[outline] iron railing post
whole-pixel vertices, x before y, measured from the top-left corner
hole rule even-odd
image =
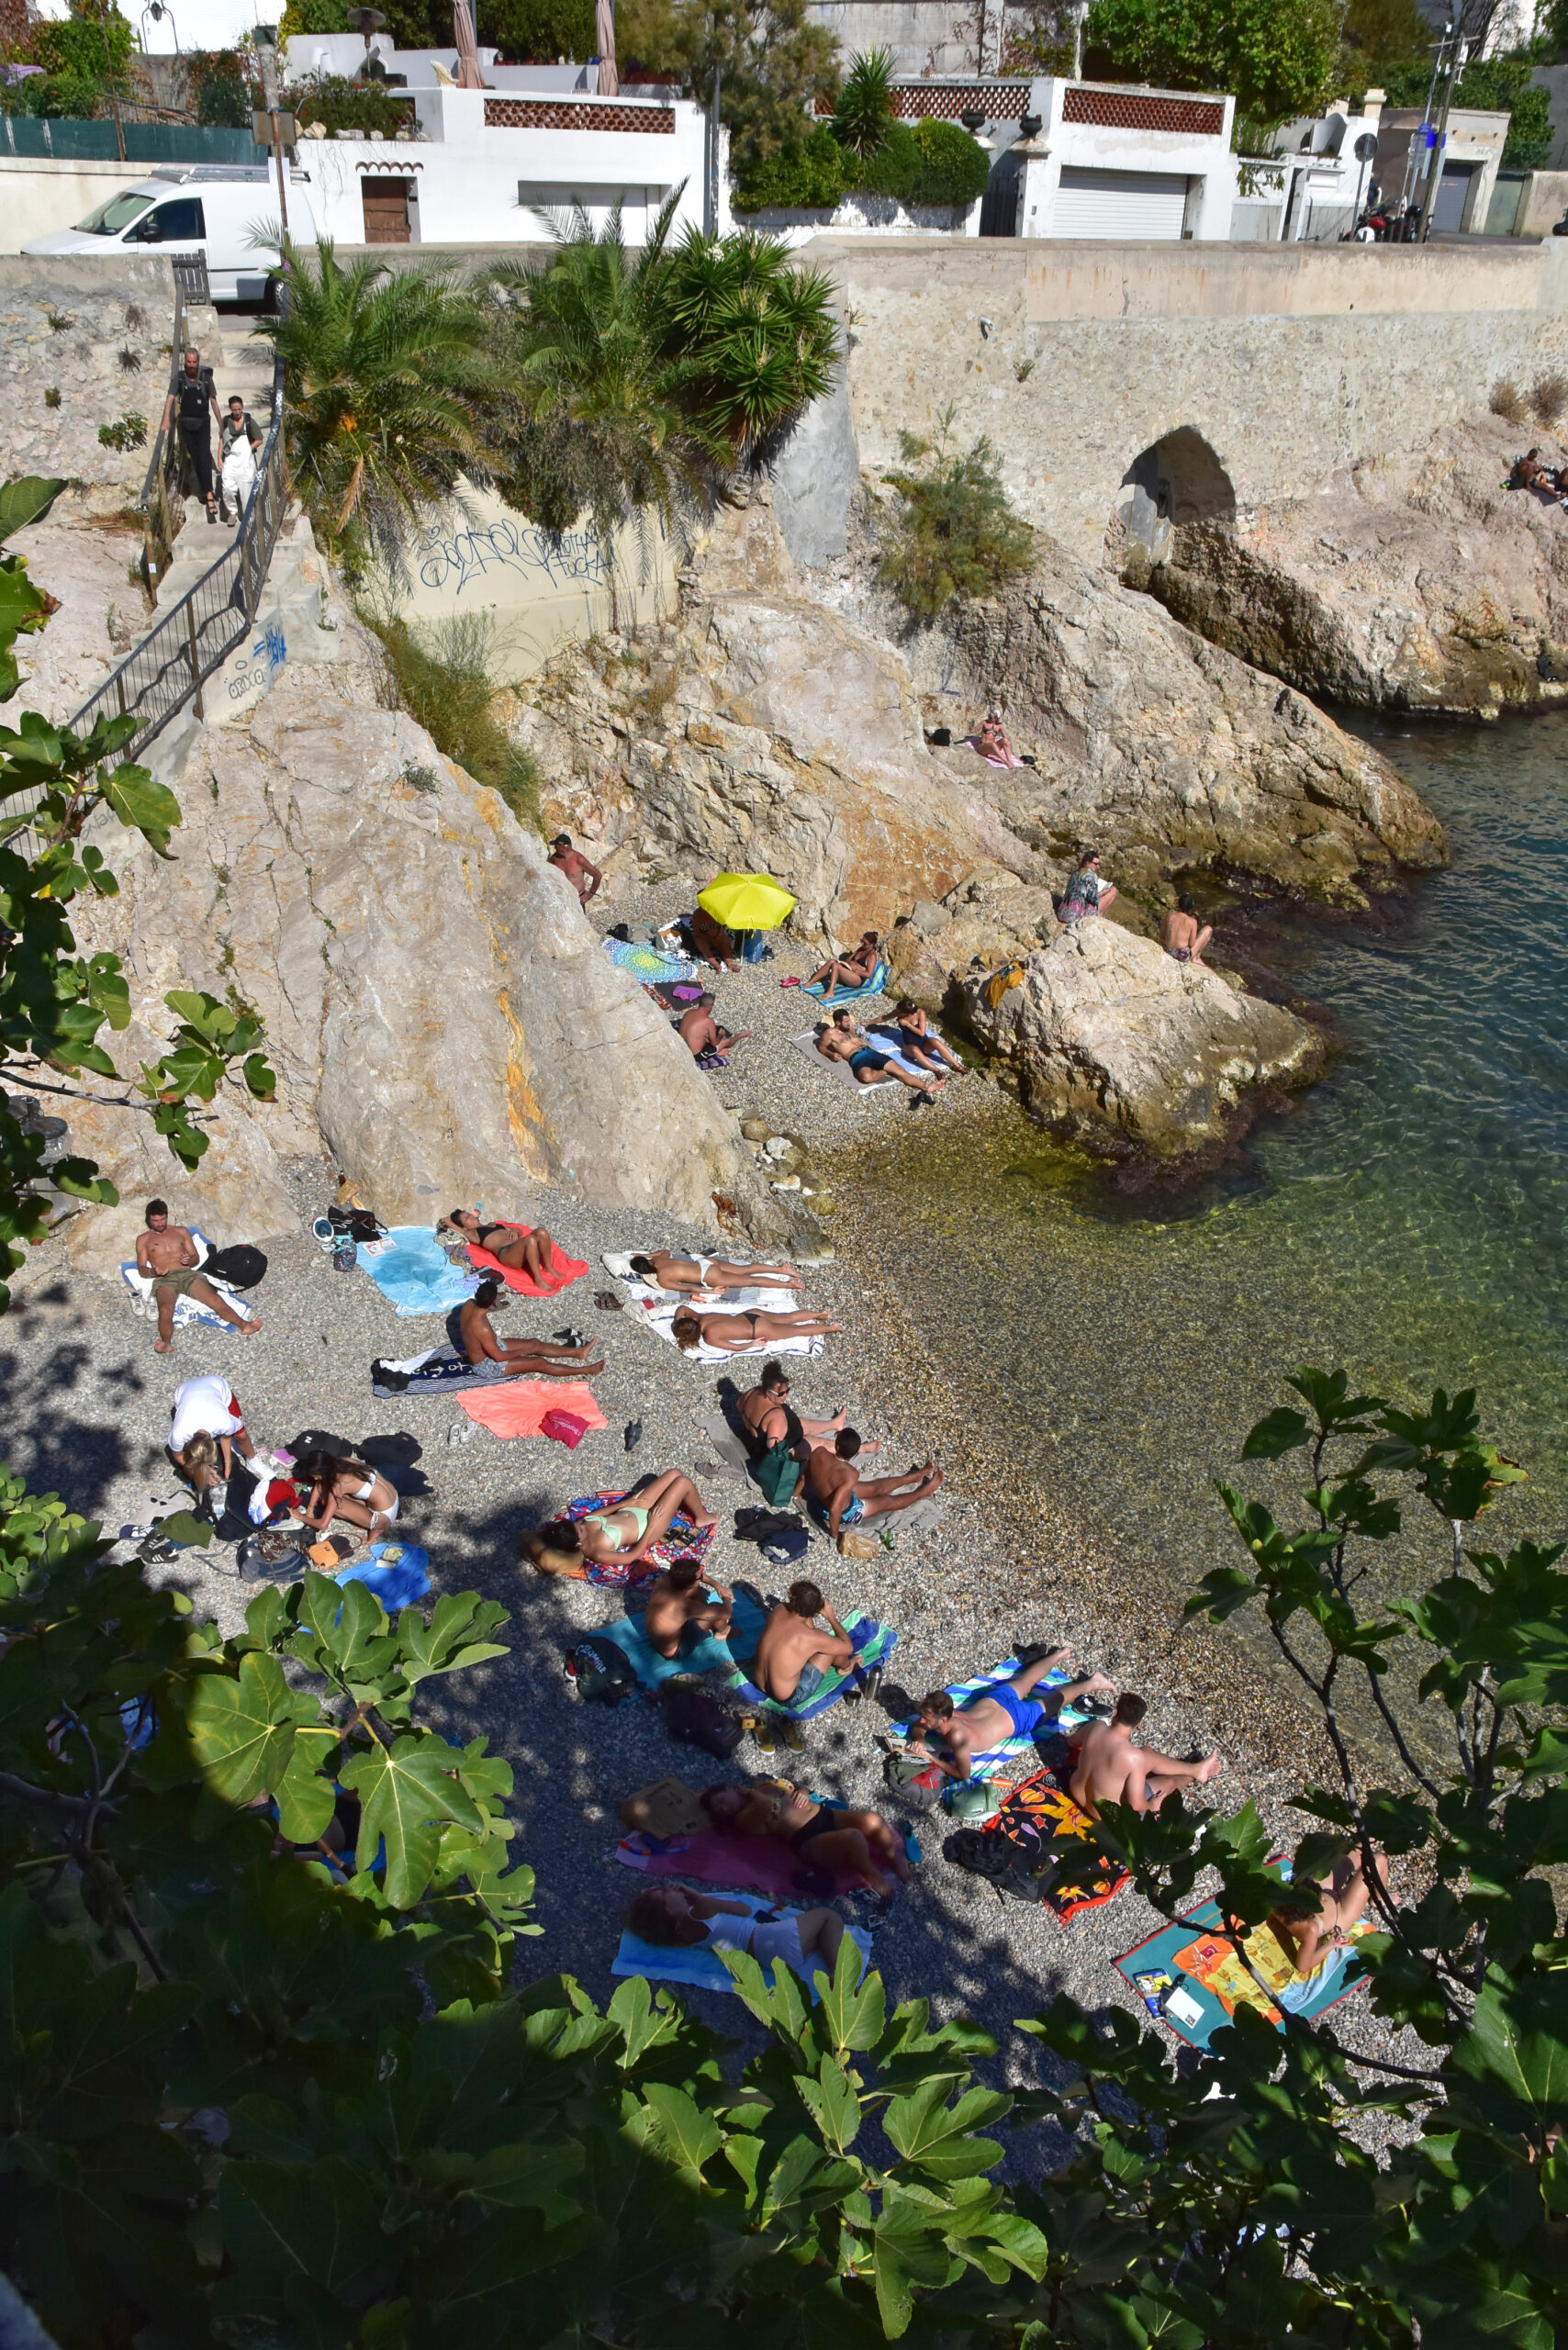
[[[198,720],[204,720],[205,713],[201,685],[201,674],[197,645],[194,600],[186,599],[186,612],[188,641],[195,709]]]

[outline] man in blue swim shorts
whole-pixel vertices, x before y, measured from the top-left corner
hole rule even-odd
[[[913,1466],[904,1474],[862,1481],[853,1464],[862,1446],[858,1431],[846,1427],[838,1432],[832,1446],[820,1441],[811,1450],[804,1473],[807,1502],[816,1521],[835,1539],[844,1529],[905,1509],[938,1490],[946,1474],[929,1462]]]
[[[1062,1707],[1092,1692],[1114,1689],[1115,1684],[1097,1672],[1080,1680],[1052,1686],[1044,1700],[1031,1695],[1036,1686],[1069,1657],[1068,1647],[1025,1652],[1029,1660],[1009,1679],[991,1684],[959,1707],[946,1690],[935,1691],[922,1701],[908,1743],[927,1749],[940,1770],[958,1782],[969,1779],[975,1756],[991,1752],[1014,1737],[1030,1738],[1057,1717]],[[932,1749],[931,1740],[937,1739],[948,1749],[946,1756]]]

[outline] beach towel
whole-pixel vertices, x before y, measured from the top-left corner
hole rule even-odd
[[[790,1036],[788,1042],[813,1066],[846,1088],[859,1100],[905,1098],[909,1091],[890,1079],[864,1086],[844,1060],[823,1055],[817,1047],[815,1030]],[[925,1072],[915,1071],[911,1066],[911,1073],[924,1076]]]
[[[379,1359],[371,1365],[372,1395],[387,1400],[431,1395],[445,1396],[465,1387],[480,1388],[493,1383],[486,1371],[472,1364],[458,1348],[445,1344],[409,1358],[393,1360]]]
[[[819,984],[809,984],[802,989],[802,992],[812,996],[834,1009],[856,1002],[884,991],[889,968],[885,960],[879,960],[868,979],[858,987],[847,990],[840,988],[826,995]]]
[[[607,956],[617,968],[626,970],[643,984],[689,982],[697,978],[700,967],[690,959],[669,954],[651,946],[605,937],[601,942]]]
[[[221,1300],[244,1319],[252,1318],[252,1308],[247,1299],[228,1283],[203,1269],[214,1254],[212,1246],[198,1227],[187,1227],[200,1253],[199,1269]],[[234,1325],[226,1323],[210,1306],[185,1292],[174,1298],[172,1326],[176,1331],[196,1324],[229,1331],[238,1337]],[[120,1264],[121,1276],[135,1299],[154,1315],[153,1290],[156,1277],[141,1275],[134,1259]]]
[[[1025,1901],[1039,1900],[1065,1925],[1083,1910],[1109,1903],[1131,1882],[1127,1872],[1101,1852],[1094,1824],[1064,1789],[1056,1770],[1045,1770],[1008,1789],[998,1813],[980,1829],[959,1830],[944,1847],[947,1858]]]
[[[551,1248],[556,1273],[538,1283],[527,1272],[504,1266],[498,1258],[472,1240],[466,1246],[470,1263],[499,1277],[510,1289],[525,1296],[543,1297],[556,1295],[588,1270],[588,1262],[572,1259],[557,1247]],[[532,1229],[509,1220],[496,1220],[521,1236]]]
[[[631,1318],[665,1342],[674,1346],[673,1322],[684,1301],[639,1280],[630,1270],[632,1252],[605,1252],[600,1260],[636,1309]],[[774,1356],[788,1354],[816,1356],[823,1350],[822,1337],[794,1337],[758,1342],[739,1357],[703,1343],[684,1357],[687,1361],[699,1366],[721,1364],[753,1355]],[[789,1312],[797,1304],[793,1291],[758,1287],[725,1292],[723,1306],[698,1307],[699,1313],[712,1311],[737,1312],[756,1308]]]
[[[734,1665],[728,1685],[755,1707],[799,1723],[812,1720],[837,1703],[850,1686],[860,1686],[870,1669],[883,1665],[898,1641],[897,1630],[853,1611],[840,1618],[856,1651],[853,1661],[846,1667],[826,1672],[807,1698],[797,1697],[782,1703],[768,1696],[748,1678],[744,1665]]]
[[[1113,1963],[1157,2019],[1191,2044],[1204,2050],[1243,2003],[1283,2030],[1282,2009],[1266,1998],[1242,1963],[1231,1940],[1216,1930],[1223,1921],[1219,1905],[1212,1900],[1200,1905],[1176,1923],[1165,1925]],[[1369,1977],[1352,1951],[1345,1962],[1334,1965],[1295,2012],[1307,2021],[1322,2016],[1361,1986]],[[1245,1936],[1246,1951],[1266,1983],[1274,1990],[1301,1980],[1273,1931],[1265,1924]],[[1350,1930],[1352,1943],[1378,1930],[1375,1919],[1365,1916]]]
[[[1041,1751],[1039,1741],[1052,1740],[1058,1733],[1081,1727],[1094,1717],[1086,1710],[1065,1707],[1051,1723],[1042,1723],[1034,1734],[1014,1734],[993,1748],[972,1756],[970,1778],[988,1780],[1002,1775],[1009,1762],[1019,1757],[1037,1758]],[[945,1685],[958,1709],[999,1682],[1006,1681],[1021,1669],[1016,1658],[1007,1657],[997,1666],[966,1682]],[[1036,1684],[1038,1690],[1066,1686],[1072,1677],[1064,1667],[1056,1667]],[[913,1718],[891,1726],[891,1736],[906,1740],[912,1736],[915,1724]],[[927,1743],[941,1747],[941,1740],[927,1740]]]
[[[676,1982],[706,1989],[734,1994],[734,1980],[717,1951],[708,1946],[670,1949],[644,1942],[629,1930],[623,1930],[610,1972],[622,1975],[640,1975],[651,1980]],[[846,1930],[861,1953],[864,1969],[871,1961],[870,1935],[860,1927],[849,1926]],[[776,1907],[760,1896],[736,1895],[753,1915]],[[809,1993],[814,2004],[817,1995],[813,1986]]]
[[[342,1586],[353,1582],[363,1583],[379,1600],[390,1618],[395,1618],[398,1610],[425,1596],[431,1590],[428,1550],[416,1545],[388,1540],[373,1547],[365,1557],[344,1567],[333,1579]]]
[[[683,1648],[675,1659],[666,1659],[648,1642],[644,1614],[632,1615],[599,1628],[595,1637],[610,1639],[628,1657],[642,1688],[652,1690],[672,1679],[720,1671],[731,1675],[736,1670],[734,1649],[746,1657],[754,1653],[766,1619],[764,1611],[742,1592],[736,1592],[730,1641],[711,1635]]]
[[[431,1227],[424,1225],[390,1228],[385,1239],[358,1246],[356,1262],[394,1306],[400,1318],[449,1311],[473,1295],[477,1284],[477,1277],[451,1263]]]
[[[563,1410],[577,1416],[590,1429],[602,1429],[608,1425],[587,1383],[580,1381],[548,1382],[532,1377],[521,1377],[457,1393],[458,1407],[472,1420],[502,1439],[540,1436],[542,1420],[553,1410]]]
[[[833,1871],[831,1891],[814,1891],[812,1879],[820,1880],[830,1874],[812,1864],[809,1852],[800,1854],[780,1838],[723,1834],[707,1828],[666,1838],[636,1830],[624,1835],[613,1852],[616,1862],[650,1876],[675,1876],[728,1890],[756,1890],[779,1897],[810,1894],[821,1900],[852,1892],[862,1881],[850,1871]],[[918,1844],[905,1835],[905,1851],[913,1863],[921,1858]],[[828,1811],[848,1808],[829,1799],[818,1798]]]
[[[660,1570],[677,1557],[687,1556],[704,1559],[715,1538],[716,1528],[696,1529],[688,1518],[678,1512],[666,1535],[642,1557],[629,1564],[582,1560],[579,1571],[567,1579],[582,1580],[596,1587],[634,1591],[655,1578]],[[566,1505],[559,1516],[570,1523],[589,1513],[614,1509],[629,1497],[625,1492],[601,1492],[580,1496]]]

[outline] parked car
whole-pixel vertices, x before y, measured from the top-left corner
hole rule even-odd
[[[275,176],[263,166],[164,166],[108,198],[74,227],[37,238],[21,249],[28,257],[103,252],[109,241],[128,247],[164,246],[182,253],[204,253],[213,298],[219,301],[262,301],[268,295],[266,235],[275,235],[280,211]],[[294,171],[288,187],[289,234],[296,243],[315,243],[318,232],[302,173]]]

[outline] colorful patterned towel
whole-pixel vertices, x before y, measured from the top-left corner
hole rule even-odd
[[[590,1429],[603,1429],[608,1424],[587,1382],[579,1381],[550,1382],[526,1376],[458,1393],[455,1400],[467,1416],[502,1439],[539,1436],[543,1416],[556,1407],[582,1418]]]
[[[979,1830],[958,1830],[959,1837],[976,1833],[983,1840],[1001,1838],[1015,1846],[1025,1863],[1016,1874],[1006,1872],[1012,1889],[1022,1893],[1033,1885],[1041,1901],[1064,1925],[1082,1910],[1109,1903],[1131,1882],[1127,1871],[1103,1858],[1092,1822],[1064,1789],[1054,1772],[1047,1769],[1008,1789],[999,1812]],[[1075,1863],[1071,1846],[1081,1841],[1085,1848],[1081,1863]],[[949,1857],[958,1858],[957,1837],[946,1847]],[[1043,1881],[1036,1883],[1036,1868],[1043,1871]]]
[[[678,1513],[666,1535],[641,1558],[628,1565],[583,1560],[580,1572],[569,1579],[582,1580],[596,1587],[635,1591],[654,1580],[664,1566],[680,1555],[704,1558],[713,1540],[717,1528],[696,1529],[688,1518]],[[625,1492],[602,1492],[580,1496],[567,1504],[560,1516],[573,1523],[588,1513],[613,1509],[629,1498]]]
[[[499,1277],[511,1290],[533,1298],[555,1295],[588,1270],[587,1260],[576,1260],[567,1256],[553,1244],[552,1254],[556,1271],[555,1276],[537,1284],[527,1272],[508,1267],[483,1247],[471,1240],[466,1246],[470,1264]],[[532,1228],[509,1220],[498,1219],[506,1228],[523,1236]]]
[[[391,1228],[385,1240],[359,1247],[356,1262],[403,1317],[447,1312],[473,1295],[478,1278],[452,1265],[430,1226]]]
[[[841,987],[825,995],[819,985],[808,985],[801,990],[835,1009],[883,992],[890,967],[879,959],[869,978],[858,987],[847,990]]]
[[[601,943],[608,957],[616,967],[626,970],[644,984],[689,982],[697,978],[700,967],[690,959],[668,955],[648,945],[618,940],[606,937]]]
[[[1172,1925],[1168,1923],[1113,1963],[1158,2020],[1188,2042],[1203,2050],[1244,2003],[1283,2030],[1281,2009],[1268,1999],[1239,1958],[1234,1942],[1220,1930],[1223,1914],[1217,1902],[1208,1900]],[[1326,1977],[1294,2010],[1305,2020],[1316,2020],[1369,1979],[1353,1953],[1323,1972]],[[1272,1930],[1265,1924],[1245,1936],[1246,1953],[1266,1984],[1274,1991],[1294,1983],[1306,1989]],[[1352,1942],[1378,1930],[1376,1920],[1366,1917],[1350,1930]]]
[[[693,1948],[666,1948],[643,1942],[628,1930],[623,1931],[611,1968],[613,1974],[623,1975],[640,1975],[651,1980],[669,1981],[725,1993],[734,1993],[734,1980],[717,1951],[705,1945]],[[869,1933],[858,1927],[849,1926],[846,1930],[860,1951],[866,1966],[870,1964],[871,1943]],[[778,1907],[764,1897],[736,1894],[753,1914]],[[813,1986],[810,1995],[814,2004],[817,1996]]]
[[[778,1716],[799,1722],[812,1721],[839,1701],[851,1684],[858,1686],[870,1668],[883,1664],[898,1641],[897,1630],[853,1611],[841,1618],[856,1651],[854,1662],[840,1671],[828,1672],[805,1701],[798,1697],[783,1704],[765,1695],[738,1664],[733,1670],[729,1685],[752,1705]]]
[[[1076,1707],[1062,1708],[1051,1724],[1043,1723],[1036,1734],[1014,1734],[994,1748],[972,1757],[970,1777],[985,1781],[1002,1775],[1007,1762],[1021,1756],[1037,1757],[1037,1737],[1049,1736],[1055,1729],[1070,1730],[1082,1726],[1093,1717]],[[966,1682],[946,1686],[959,1710],[970,1699],[980,1695],[998,1682],[1005,1681],[1021,1669],[1016,1658],[1009,1657],[995,1667]],[[1039,1689],[1065,1686],[1072,1676],[1064,1669],[1057,1666],[1036,1685]],[[891,1735],[907,1740],[914,1730],[913,1718],[891,1726]]]

